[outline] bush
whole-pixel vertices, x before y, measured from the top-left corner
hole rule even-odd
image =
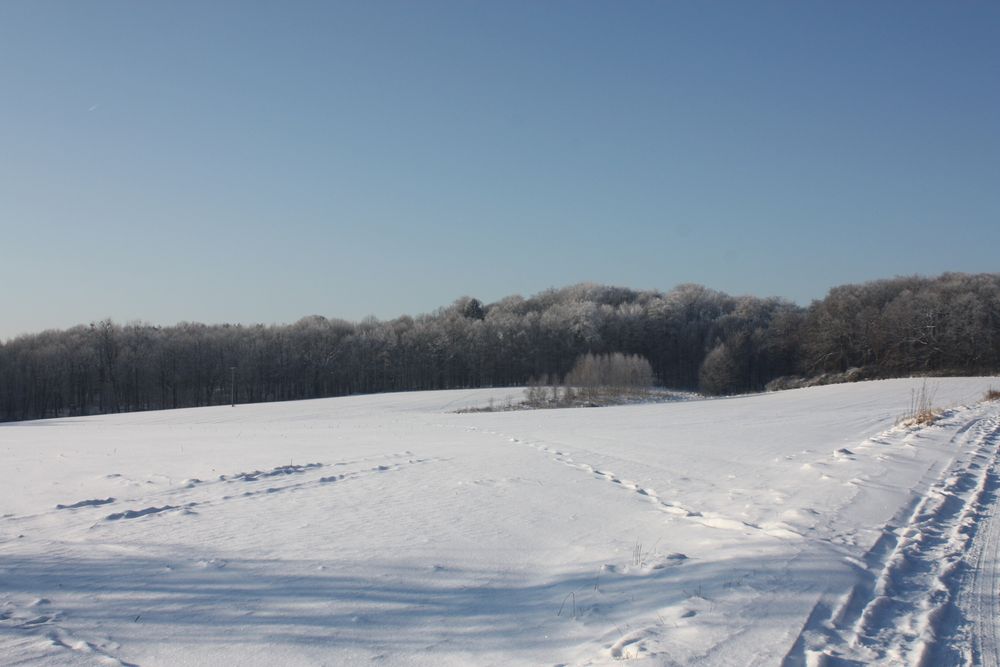
[[[638,355],[628,355],[617,353],[596,355],[589,353],[579,357],[564,382],[567,393],[574,391],[583,398],[598,400],[613,397],[644,395],[648,393],[653,384],[653,374],[651,366],[645,358]]]
[[[653,374],[651,366],[646,359],[638,355],[628,355],[617,353],[596,355],[589,353],[578,358],[561,387],[556,375],[532,379],[525,391],[524,406],[537,408],[544,407],[594,406],[627,402],[632,399],[642,399],[648,396],[653,385]]]

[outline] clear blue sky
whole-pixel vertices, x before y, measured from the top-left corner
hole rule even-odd
[[[902,274],[1000,270],[1000,5],[992,2],[347,2],[102,2],[5,0],[0,12],[0,337],[110,317],[120,321],[290,322],[310,313],[355,319],[427,312],[466,293],[486,301],[582,281],[661,289],[692,281],[737,294],[780,295],[806,304],[834,285]]]

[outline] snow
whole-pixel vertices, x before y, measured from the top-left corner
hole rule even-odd
[[[945,415],[924,429],[893,426],[923,380],[899,380],[819,387],[745,397],[602,408],[457,414],[457,409],[520,396],[513,389],[411,393],[0,424],[0,665],[308,665],[369,663],[400,665],[614,664],[635,658],[661,665],[963,664],[972,660],[997,665],[998,526],[994,523],[1000,403],[977,403],[996,377],[927,380]]]

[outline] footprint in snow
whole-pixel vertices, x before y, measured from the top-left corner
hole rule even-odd
[[[18,627],[25,628],[29,628],[52,623],[57,618],[53,615],[41,615],[34,618],[22,622]]]
[[[57,504],[55,508],[59,510],[68,509],[74,509],[84,507],[106,505],[115,502],[115,497],[110,497],[105,499],[94,499],[84,500],[71,504],[66,505],[62,504]]]
[[[308,470],[322,467],[323,463],[311,463],[302,465],[291,465],[280,466],[273,468],[269,471],[263,471],[257,470],[250,472],[242,472],[230,477],[223,475],[218,476],[220,481],[231,480],[239,480],[247,482],[252,482],[264,478],[284,475],[299,474],[306,472]]]
[[[114,521],[126,519],[133,519],[177,509],[182,509],[181,506],[173,506],[167,505],[162,507],[150,507],[139,510],[127,510],[123,512],[110,514],[105,517],[105,521]],[[188,503],[183,509],[187,509],[197,505],[197,503]]]

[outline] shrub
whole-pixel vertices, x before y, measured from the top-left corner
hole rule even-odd
[[[647,397],[653,384],[653,374],[651,366],[646,359],[638,355],[628,355],[617,353],[596,355],[589,353],[579,357],[571,370],[566,376],[562,387],[555,375],[532,379],[525,391],[524,407],[555,407],[588,406],[621,403],[629,399]]]
[[[565,388],[575,390],[581,398],[598,400],[609,397],[644,395],[648,393],[653,384],[653,374],[651,366],[645,358],[638,355],[628,355],[617,353],[596,355],[589,353],[577,358],[576,363],[565,379]]]

